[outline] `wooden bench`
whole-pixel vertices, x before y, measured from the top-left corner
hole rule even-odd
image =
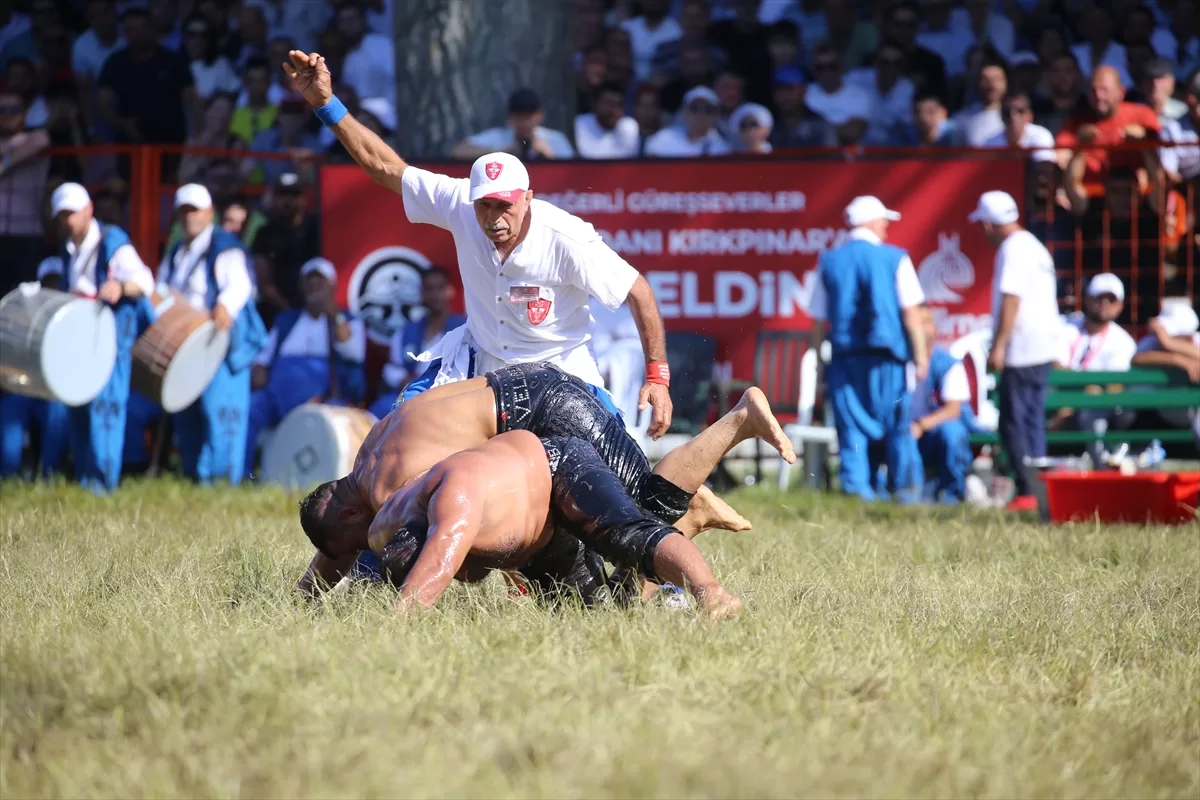
[[[1095,410],[1127,409],[1131,410],[1184,409],[1200,407],[1200,386],[1190,383],[1186,374],[1179,370],[1164,368],[1135,368],[1125,372],[1080,372],[1056,369],[1051,373],[1046,403],[1046,411],[1052,413],[1064,408]],[[1103,433],[1075,430],[1046,431],[1047,444],[1086,445],[1098,441],[1143,444],[1156,439],[1162,442],[1193,442],[1193,432],[1185,427],[1153,430],[1109,430]],[[972,435],[971,444],[997,444],[999,440],[995,432]],[[1088,392],[1088,387],[1101,386],[1101,392]],[[1121,391],[1109,392],[1108,386],[1121,386]]]

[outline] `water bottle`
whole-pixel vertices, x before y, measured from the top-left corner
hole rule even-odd
[[[674,610],[683,610],[689,607],[689,600],[684,590],[677,586],[668,583],[660,585],[659,595],[665,607]]]
[[[1156,470],[1165,459],[1165,451],[1158,439],[1154,439],[1146,450],[1139,456],[1139,464],[1143,469]]]

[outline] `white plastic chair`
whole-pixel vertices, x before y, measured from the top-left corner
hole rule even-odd
[[[831,412],[827,410],[825,424],[814,426],[812,420],[814,416],[817,385],[817,353],[810,347],[801,358],[799,395],[797,409],[797,422],[782,426],[797,452],[806,450],[805,445],[810,442],[830,448],[825,452],[835,452],[837,443],[836,432],[832,425]],[[792,466],[780,457],[777,475],[778,486],[782,491],[788,488]],[[828,365],[831,349],[827,340],[821,346],[821,360]],[[806,458],[817,457],[820,449],[814,448],[806,453],[804,469],[812,469]]]

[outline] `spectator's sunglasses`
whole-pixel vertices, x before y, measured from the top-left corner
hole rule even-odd
[[[755,116],[751,115],[742,120],[739,125],[739,130],[747,130],[760,127],[760,122]]]
[[[700,114],[714,115],[718,113],[719,110],[717,106],[706,102],[693,102],[688,106],[688,110],[693,113]]]

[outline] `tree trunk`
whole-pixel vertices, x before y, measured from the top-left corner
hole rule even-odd
[[[505,124],[508,97],[515,89],[526,87],[537,91],[545,108],[545,126],[567,132],[572,131],[575,112],[574,74],[569,24],[575,4],[569,0],[405,0],[393,6],[394,41],[397,58],[397,151],[405,158],[444,158],[451,147],[467,136],[493,126]]]

